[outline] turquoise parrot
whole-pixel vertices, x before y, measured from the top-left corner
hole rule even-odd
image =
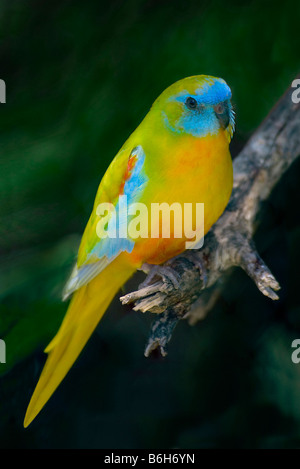
[[[29,425],[46,403],[63,379],[77,358],[117,292],[132,275],[145,264],[160,265],[185,250],[188,238],[185,233],[176,237],[173,229],[170,236],[152,236],[145,218],[146,234],[135,238],[131,236],[105,236],[105,229],[99,230],[99,224],[104,216],[99,207],[106,206],[106,227],[113,227],[113,213],[124,221],[129,216],[121,205],[120,196],[126,196],[127,206],[138,203],[150,209],[152,204],[194,204],[199,202],[204,204],[204,216],[201,227],[195,226],[205,234],[221,215],[230,199],[233,182],[233,172],[229,144],[234,131],[234,114],[231,102],[231,90],[223,79],[205,75],[199,75],[183,79],[170,86],[156,99],[147,115],[121,148],[109,166],[100,183],[93,208],[81,241],[76,264],[64,290],[64,299],[71,298],[67,312],[57,333],[45,350],[48,356],[40,377],[28,407],[24,422],[25,427]]]

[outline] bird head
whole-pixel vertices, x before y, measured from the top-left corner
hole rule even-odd
[[[169,87],[157,98],[153,105],[153,109],[159,112],[163,125],[172,131],[178,134],[189,134],[195,137],[204,137],[208,135],[215,135],[223,131],[230,142],[235,128],[234,113],[231,102],[231,91],[228,85],[223,79],[205,75],[197,75],[180,80]]]

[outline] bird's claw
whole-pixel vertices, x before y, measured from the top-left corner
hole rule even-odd
[[[139,285],[139,288],[143,288],[147,287],[152,284],[155,277],[159,277],[166,283],[170,283],[175,289],[179,289],[179,283],[180,277],[178,273],[171,267],[166,265],[157,265],[143,264],[141,270],[147,273],[147,277],[144,282]]]
[[[205,262],[202,257],[203,256],[198,255],[198,253],[192,253],[191,251],[191,255],[188,256],[188,260],[197,268],[198,268],[202,282],[202,289],[206,289],[208,282],[208,272],[206,267]]]

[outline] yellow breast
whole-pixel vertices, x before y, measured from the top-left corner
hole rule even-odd
[[[188,203],[193,204],[193,220],[195,220],[195,203],[204,203],[204,226],[203,231],[205,235],[210,228],[217,220],[224,210],[229,200],[232,189],[233,179],[232,161],[228,146],[228,141],[223,132],[216,135],[198,139],[188,136],[177,141],[177,145],[168,145],[168,155],[164,158],[157,171],[152,171],[152,177],[140,201],[146,204],[151,212],[151,203],[166,203],[170,205],[178,203],[183,206]],[[185,249],[186,238],[176,239],[172,237],[165,239],[161,235],[159,239],[152,239],[150,231],[150,218],[149,221],[149,238],[138,241],[132,255],[137,258],[146,254],[147,260],[143,259],[143,262],[160,263],[181,252]]]

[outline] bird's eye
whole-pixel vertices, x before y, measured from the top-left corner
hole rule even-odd
[[[196,109],[197,107],[197,103],[196,99],[193,98],[193,97],[189,97],[187,98],[185,103],[188,108],[192,110]]]
[[[223,114],[225,110],[225,108],[224,104],[220,103],[215,106],[214,107],[215,112],[218,114]]]

